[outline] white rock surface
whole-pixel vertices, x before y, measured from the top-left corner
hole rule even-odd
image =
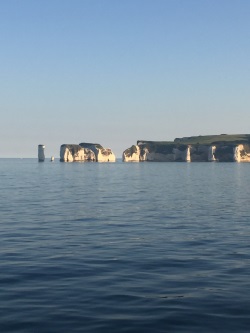
[[[209,162],[213,161],[224,162],[250,162],[250,143],[245,143],[236,145],[232,142],[219,142],[211,145],[201,144],[179,144],[183,140],[179,139],[179,141],[175,144],[164,144],[151,141],[137,141],[137,146],[133,146],[127,149],[123,153],[123,162],[140,161],[153,161],[160,162],[158,161],[167,162],[175,161],[196,162]]]
[[[247,149],[243,146],[245,145],[241,144],[237,146],[234,149],[234,161],[237,162],[250,162],[250,152],[247,152]]]
[[[190,146],[188,146],[186,150],[186,154],[185,159],[186,162],[191,162],[191,161]]]
[[[139,162],[140,160],[140,149],[138,145],[134,146],[131,146],[133,147],[126,149],[123,153],[122,158],[124,162]]]
[[[139,159],[141,161],[146,161],[148,158],[149,152],[147,148],[145,148],[141,150],[139,146],[138,146],[140,150],[140,154]]]
[[[239,146],[234,147],[233,152],[234,152],[234,156],[233,158],[235,162],[240,162],[241,160],[241,156],[240,152],[243,148],[243,146],[241,145],[237,145]]]
[[[182,161],[189,162],[191,161],[190,156],[190,146],[189,146],[184,150],[180,150],[176,148],[173,149],[174,155],[174,160],[176,161],[180,160]]]
[[[84,143],[80,143],[80,146],[86,149],[90,149],[94,152],[95,156],[97,162],[115,162],[116,160],[116,158],[114,154],[110,148],[103,148],[100,144]]]
[[[209,146],[208,153],[208,160],[209,162],[216,161],[215,154],[216,150],[216,146]]]
[[[167,162],[171,162],[179,160],[189,162],[190,160],[190,147],[188,146],[186,150],[182,151],[178,149],[174,148],[172,152],[173,153],[157,153],[153,151],[149,152],[149,150],[139,145],[135,146],[132,146],[132,147],[125,150],[122,157],[124,162],[133,162],[146,161]]]
[[[96,156],[97,162],[115,162],[116,160],[116,158],[114,154],[110,148],[104,148],[100,149],[98,147],[97,150]]]
[[[63,144],[65,145],[61,145],[60,152],[60,161],[67,162],[75,162],[96,161],[96,158],[94,153],[91,149],[85,148],[80,147],[82,146],[76,145],[71,145]]]

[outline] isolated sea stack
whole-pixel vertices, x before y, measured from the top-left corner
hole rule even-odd
[[[134,145],[124,151],[122,158],[124,162],[140,162],[144,161],[167,162],[211,162],[215,161],[220,162],[250,162],[250,134],[230,135],[223,134],[219,135],[197,136],[177,138],[173,141],[152,141],[138,140],[136,145]]]
[[[38,147],[38,161],[40,162],[44,162],[45,160],[45,155],[44,151],[45,149],[45,145],[41,144],[39,144]]]
[[[90,143],[81,143],[79,144],[65,144],[61,145],[60,150],[60,161],[63,162],[115,162],[116,158],[114,154],[110,148],[103,148],[100,144]]]

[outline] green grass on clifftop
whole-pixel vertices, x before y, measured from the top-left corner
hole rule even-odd
[[[196,145],[194,144],[205,145],[210,145],[218,143],[238,144],[243,143],[250,143],[250,134],[238,134],[234,135],[228,134],[230,135],[224,134],[220,134],[222,135],[216,135],[200,136],[196,136],[180,138],[177,138],[173,141],[176,143],[189,144]]]
[[[81,146],[85,148],[91,148],[91,146],[94,146],[99,149],[103,149],[103,146],[99,145],[101,144],[95,143],[89,143],[83,142],[79,144]]]
[[[156,141],[138,140],[136,144],[142,145],[149,148],[154,149],[157,147],[158,150],[165,150],[172,149],[173,145],[181,150],[183,145],[202,145],[225,144],[250,144],[250,134],[234,134],[236,135],[228,134],[230,135],[224,134],[219,135],[196,136],[177,138],[173,141]]]

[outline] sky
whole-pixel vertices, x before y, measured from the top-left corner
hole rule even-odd
[[[45,157],[59,157],[60,145],[66,143],[95,142],[112,149],[117,157],[121,157],[123,151],[139,140],[172,140],[176,137],[225,133],[229,134],[250,133],[250,0],[54,0],[0,0],[0,157],[37,157],[37,144],[45,144]]]

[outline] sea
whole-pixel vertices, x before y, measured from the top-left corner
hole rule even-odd
[[[215,332],[250,332],[250,163],[159,163],[155,162],[133,163],[61,163],[57,160],[40,163],[35,159],[0,159],[0,333],[72,333],[76,332],[105,333]]]

